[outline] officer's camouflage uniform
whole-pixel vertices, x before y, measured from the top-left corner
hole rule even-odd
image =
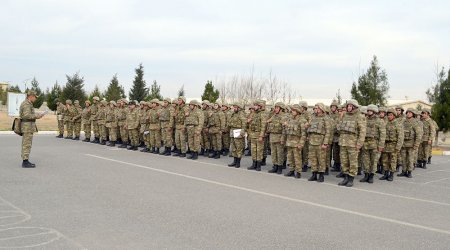
[[[21,155],[23,161],[28,161],[32,146],[33,134],[37,132],[36,127],[36,120],[39,116],[35,112],[32,102],[27,99],[20,104],[19,112],[21,121],[22,140],[22,144]]]
[[[85,141],[90,141],[91,135],[91,106],[87,106],[87,104],[83,110],[82,110],[81,114],[83,130],[85,134]],[[90,102],[88,101],[84,102],[90,104]]]
[[[57,105],[57,109],[56,111],[58,127],[59,137],[63,137],[64,133],[64,105],[60,102],[59,101]]]
[[[401,157],[403,160],[402,173],[397,176],[403,176],[412,177],[411,173],[413,169],[414,160],[414,156],[420,144],[422,138],[421,137],[423,133],[421,127],[417,121],[414,117],[415,113],[411,108],[406,111],[406,116],[410,112],[414,115],[410,118],[406,117],[403,123],[404,136],[404,140],[401,151]]]
[[[393,177],[392,178],[393,174],[396,170],[397,164],[397,160],[399,156],[403,143],[404,137],[403,124],[399,123],[399,122],[395,117],[392,121],[388,120],[386,124],[386,139],[385,148],[382,157],[385,175],[379,179],[384,180],[388,180],[392,181]],[[396,115],[395,109],[389,109],[387,114],[392,113]]]
[[[296,104],[290,108],[298,113],[294,116],[293,114],[289,116],[288,120],[286,121],[286,125],[284,131],[286,138],[287,156],[287,160],[289,164],[289,169],[290,171],[287,176],[291,175],[291,172],[295,172],[295,177],[299,179],[301,175],[300,173],[302,169],[302,148],[304,147],[306,139],[306,128],[305,128],[307,121],[300,115],[300,111],[301,107]]]

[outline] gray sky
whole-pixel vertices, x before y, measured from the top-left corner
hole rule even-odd
[[[138,0],[110,1],[79,0],[75,1],[51,0],[35,1],[5,0],[1,2],[0,29],[0,81],[7,81],[24,86],[23,81],[35,76],[43,89],[52,86],[56,80],[60,83],[65,83],[65,74],[72,74],[78,71],[84,76],[86,89],[90,92],[96,83],[104,90],[115,73],[128,94],[134,75],[134,70],[141,61],[145,68],[145,79],[149,85],[155,79],[160,84],[163,96],[174,96],[183,83],[188,97],[199,97],[206,81],[247,74],[254,68],[256,74],[265,76],[271,70],[280,79],[287,82],[304,98],[333,98],[339,88],[344,98],[348,98],[351,85],[361,71],[367,68],[373,55],[377,55],[381,66],[386,69],[391,87],[389,94],[392,98],[426,99],[424,92],[435,79],[436,63],[448,69],[450,62],[450,1],[444,1],[273,1],[236,1],[232,0],[222,1],[142,1]]]

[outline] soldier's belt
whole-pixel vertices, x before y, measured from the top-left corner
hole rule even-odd
[[[36,119],[22,119],[21,122],[36,122]]]

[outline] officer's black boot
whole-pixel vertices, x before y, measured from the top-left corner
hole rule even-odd
[[[378,179],[380,180],[387,180],[390,173],[389,171],[385,171],[384,175],[383,176]]]
[[[262,166],[266,166],[266,158],[265,156],[262,160],[261,162],[260,160],[260,165]]]
[[[304,164],[306,165],[303,165],[302,170],[302,172],[307,172],[308,169],[308,165]]]
[[[171,152],[177,152],[178,150],[176,146],[174,146],[171,150]]]
[[[335,178],[344,178],[345,176],[346,175],[342,172],[341,172],[335,176],[337,177]]]
[[[235,157],[234,156],[233,162],[227,165],[230,167],[232,167],[236,166],[237,162],[237,158]]]
[[[407,171],[407,173],[406,177],[408,178],[412,178],[412,172],[411,171]]]
[[[348,187],[352,187],[353,185],[353,183],[354,177],[350,176],[348,176],[348,181],[345,186]]]
[[[179,157],[183,158],[186,157],[186,153],[180,153]]]
[[[324,173],[320,172],[319,174],[319,178],[318,176],[317,182],[324,182]]]
[[[294,174],[294,171],[290,171],[286,173],[285,176],[287,177],[294,176],[295,172]]]
[[[131,150],[136,151],[138,150],[138,146],[132,146]]]
[[[236,158],[237,161],[236,164],[235,168],[240,168],[240,166],[241,158]]]
[[[96,138],[95,139],[94,143],[98,143],[96,144],[100,143],[100,138],[98,137]]]
[[[261,161],[257,161],[256,163],[256,167],[255,170],[257,171],[261,171],[262,162]]]
[[[193,158],[191,159],[196,160],[198,159],[198,152],[195,152]]]
[[[282,174],[283,168],[282,166],[278,165],[277,172],[277,174]]]
[[[399,177],[404,177],[402,176],[406,177],[407,176],[407,172],[406,171],[402,171],[402,172],[396,175]]]
[[[253,161],[252,164],[253,165],[247,168],[249,170],[255,170],[256,168],[256,161]]]
[[[389,177],[388,175],[387,181],[393,181],[394,177],[394,173],[393,172],[389,172]]]
[[[34,168],[35,166],[35,164],[33,164],[27,160],[23,160],[22,167],[23,168]]]
[[[360,182],[368,182],[369,176],[368,172],[367,174],[366,172],[364,175],[364,178],[361,179]]]
[[[122,143],[118,148],[127,148],[127,147],[126,143]]]
[[[427,162],[427,164],[431,164],[431,156],[429,156]]]
[[[377,169],[376,173],[381,174],[382,172],[382,166],[379,164],[377,164]]]
[[[337,184],[340,186],[346,186],[349,180],[349,176],[347,174],[343,174],[344,179],[340,182]]]
[[[267,172],[269,173],[277,173],[278,169],[278,165],[273,165],[272,169]]]
[[[296,171],[294,173],[294,177],[298,179],[301,178],[301,173]]]
[[[311,176],[308,180],[309,181],[316,181],[317,179],[317,172],[313,172]]]
[[[79,136],[77,136],[72,140],[80,140]]]
[[[367,182],[371,184],[375,181],[373,179],[374,175],[375,174],[371,173],[370,172],[369,177],[367,181]]]
[[[100,144],[102,145],[106,145],[106,141],[104,140],[102,140]]]

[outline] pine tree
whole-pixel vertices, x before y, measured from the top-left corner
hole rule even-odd
[[[62,103],[62,89],[58,82],[56,81],[51,90],[47,92],[46,99],[48,108],[53,111],[56,111],[57,105],[56,101],[54,101],[58,98]]]
[[[103,95],[99,89],[98,85],[95,85],[94,89],[89,96],[89,98],[88,98],[92,104],[93,102],[93,97],[97,96],[98,98],[99,96],[100,100],[102,100],[104,96]]]
[[[206,84],[205,83],[205,88],[203,93],[201,97],[203,102],[203,100],[207,100],[212,103],[216,102],[216,101],[219,97],[220,94],[218,89],[215,90],[212,81],[208,80]]]
[[[160,85],[158,85],[156,80],[154,80],[152,85],[151,86],[150,90],[150,94],[146,99],[146,100],[150,100],[155,99],[162,100],[163,98],[160,93]]]
[[[178,97],[183,96],[185,96],[185,94],[184,83],[178,91],[178,95],[177,93]]]
[[[140,63],[138,68],[135,69],[136,74],[135,78],[133,82],[133,85],[129,93],[129,99],[132,100],[136,100],[140,102],[141,101],[146,99],[148,95],[148,88],[146,88],[146,83],[144,79],[144,68],[142,64],[143,63]]]
[[[450,81],[449,77],[450,73],[450,69],[448,72],[445,80],[440,84],[438,94],[435,98],[435,103],[432,108],[432,118],[436,121],[441,131],[447,132],[450,128]]]
[[[445,80],[446,75],[444,67],[442,67],[440,71],[437,70],[436,75],[436,83],[432,85],[432,87],[428,89],[427,90],[426,92],[427,98],[430,103],[434,103],[435,102],[437,97],[439,96],[440,86]]]
[[[31,82],[31,90],[35,91],[35,92],[37,95],[38,96],[36,100],[33,104],[34,108],[40,108],[42,105],[45,99],[45,95],[44,94],[40,88],[39,85],[39,83],[35,77],[34,76]]]
[[[117,74],[115,74],[112,79],[104,95],[107,101],[111,101],[112,100],[116,101],[122,98],[123,98],[127,97],[125,95],[124,89],[119,83],[119,82],[117,78]]]
[[[22,93],[22,92],[19,86],[17,85],[13,86],[11,86],[8,88],[8,92],[18,93]]]
[[[64,101],[69,99],[73,101],[76,100],[83,104],[86,99],[86,94],[83,88],[84,86],[84,78],[79,76],[79,71],[72,76],[66,75],[67,81],[67,82],[64,87],[62,93],[62,98]]]
[[[360,105],[366,105],[373,104],[382,106],[386,105],[388,94],[389,86],[386,72],[379,67],[378,61],[376,56],[374,56],[370,67],[367,72],[358,78],[358,83],[356,84],[355,82],[352,84],[351,93],[352,98],[357,100]]]

